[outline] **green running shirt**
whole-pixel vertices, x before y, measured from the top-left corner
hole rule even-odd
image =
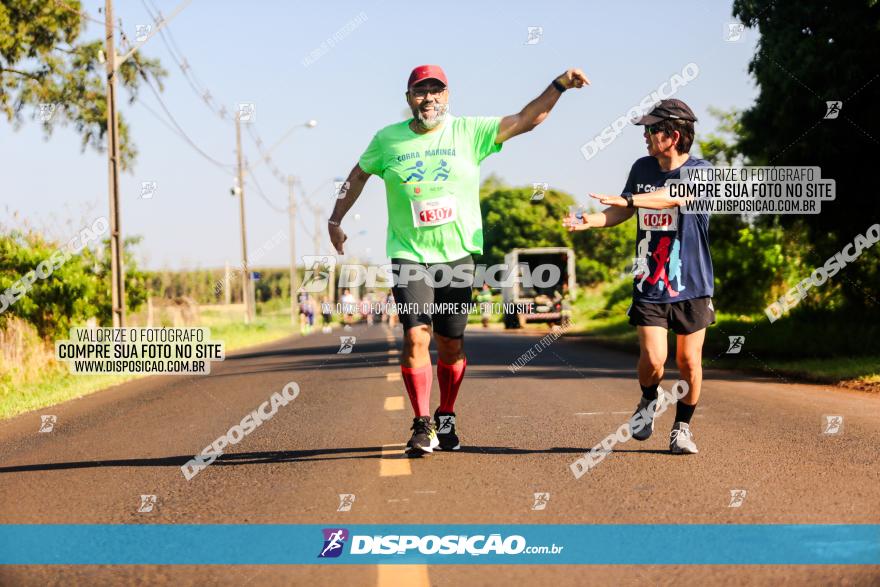
[[[386,188],[388,223],[386,251],[389,258],[401,258],[423,263],[437,263],[453,261],[469,254],[481,254],[483,249],[482,225],[479,198],[480,164],[487,156],[501,150],[502,145],[494,143],[500,124],[499,117],[454,117],[450,115],[439,130],[420,135],[408,128],[412,119],[385,127],[376,134],[358,161],[362,171],[383,178]]]

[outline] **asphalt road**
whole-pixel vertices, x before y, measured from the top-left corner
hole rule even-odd
[[[469,327],[466,349],[470,363],[457,405],[462,451],[407,460],[401,451],[410,434],[411,414],[399,376],[400,331],[359,324],[350,334],[358,337],[352,354],[338,354],[340,332],[292,338],[228,357],[207,376],[150,377],[0,423],[0,523],[308,523],[334,525],[369,523],[639,523],[879,523],[880,515],[880,398],[870,394],[707,370],[703,399],[691,426],[701,454],[675,457],[666,452],[671,413],[663,415],[650,441],[623,443],[588,475],[576,480],[568,465],[627,420],[639,397],[632,356],[567,338],[556,341],[514,375],[507,367],[539,339],[540,333],[508,333]],[[681,584],[879,584],[879,567],[783,566],[373,566],[174,567],[138,566],[2,567],[1,585],[312,585]],[[186,482],[179,467],[291,380],[300,384],[300,396],[193,479]],[[839,434],[822,434],[826,414],[843,415],[844,427]],[[43,413],[58,416],[52,433],[38,433]],[[142,493],[158,496],[152,512],[138,513]],[[356,495],[351,511],[339,512],[339,493]],[[545,510],[533,510],[537,491],[551,494]],[[734,489],[747,491],[740,507],[729,507]],[[645,544],[646,549],[687,549],[689,545]],[[440,400],[435,376],[432,408]],[[675,379],[675,365],[668,366],[667,383]]]

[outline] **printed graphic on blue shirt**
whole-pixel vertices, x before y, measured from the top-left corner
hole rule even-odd
[[[662,210],[637,209],[637,229],[636,252],[632,267],[634,300],[656,303],[669,303],[713,295],[714,281],[708,234],[709,214],[684,214],[676,207]],[[654,157],[645,157],[636,161],[632,167],[623,191],[637,194],[655,191],[663,187],[668,179],[679,178],[680,168],[664,172]],[[694,166],[709,167],[708,161],[691,157],[685,162],[684,167]]]

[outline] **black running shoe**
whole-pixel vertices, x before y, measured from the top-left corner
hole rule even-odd
[[[407,445],[407,454],[421,454],[425,453],[430,454],[440,444],[436,432],[429,416],[414,418],[412,428],[413,434]]]
[[[454,412],[440,412],[439,410],[434,412],[434,418],[436,431],[439,441],[439,449],[444,451],[460,449],[460,442],[456,432],[456,416]]]

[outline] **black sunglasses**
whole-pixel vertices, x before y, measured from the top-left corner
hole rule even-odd
[[[440,95],[448,89],[444,86],[431,86],[429,87],[414,87],[409,90],[411,94],[415,97],[422,98],[426,97],[429,93],[435,95]]]

